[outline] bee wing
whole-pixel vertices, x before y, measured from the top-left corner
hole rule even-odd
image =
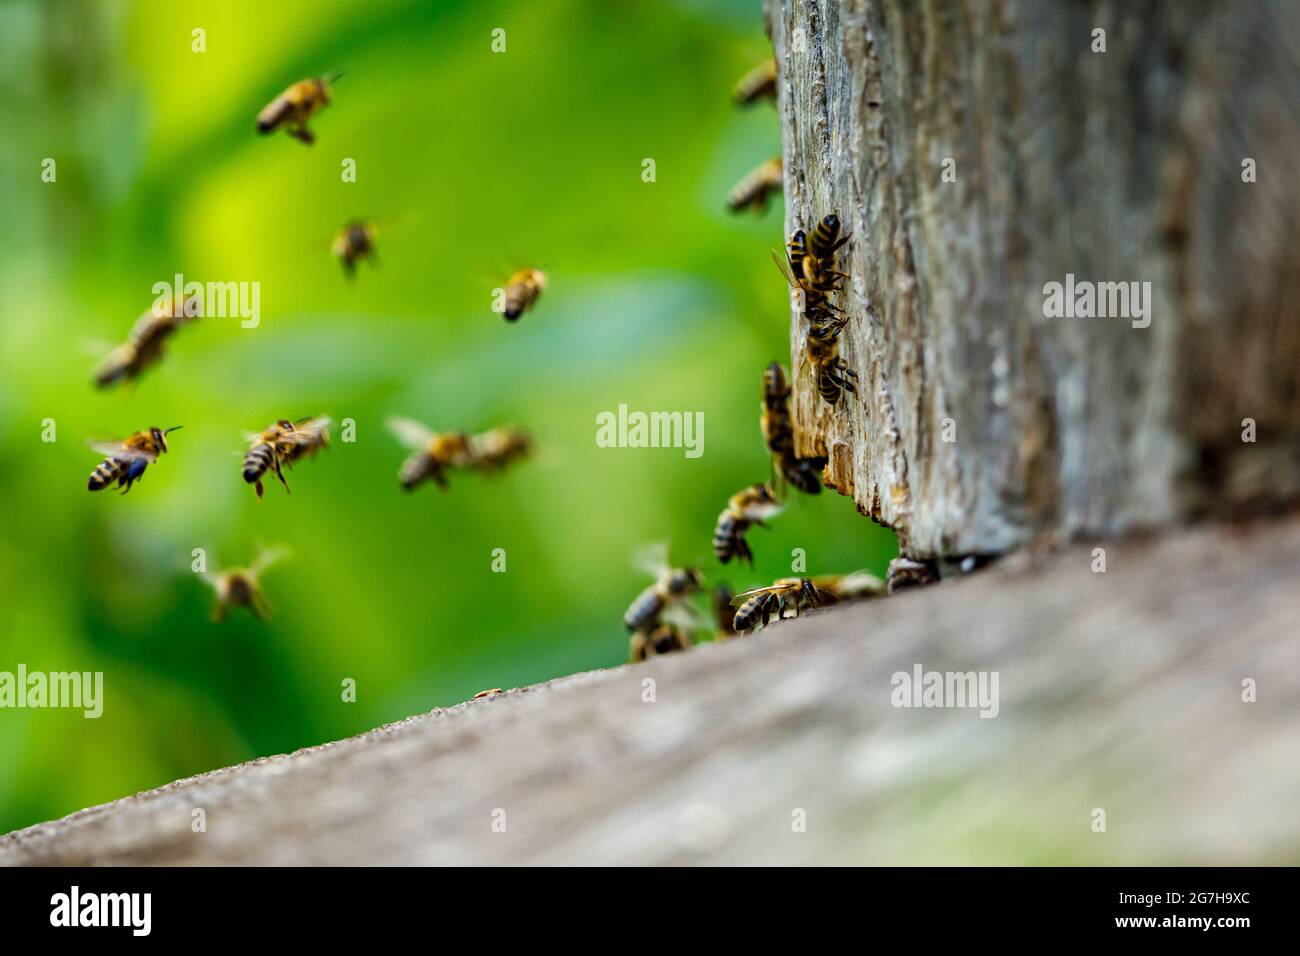
[[[761,594],[778,590],[777,587],[769,585],[751,589],[735,595],[731,601],[732,606],[738,607],[751,597]]]
[[[434,432],[426,426],[419,422],[412,419],[401,417],[391,417],[386,420],[387,427],[402,444],[413,449],[423,449],[434,437]]]
[[[294,430],[300,432],[319,432],[330,426],[332,422],[329,416],[323,415],[318,416],[310,416],[306,418],[300,419],[294,422]]]
[[[795,278],[789,266],[788,257],[772,249],[771,252],[773,259],[782,275],[784,276],[791,287],[796,290],[801,290],[802,286]]]
[[[249,569],[251,575],[256,578],[271,566],[289,555],[288,549],[283,547],[275,547],[261,551]]]
[[[669,547],[667,541],[658,541],[643,545],[634,552],[633,563],[636,568],[649,574],[656,578],[669,568]]]
[[[685,632],[689,632],[698,629],[700,616],[695,606],[684,601],[672,602],[662,613],[661,618],[662,622],[673,626]]]

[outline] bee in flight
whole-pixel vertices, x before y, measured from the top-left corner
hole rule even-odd
[[[736,557],[753,565],[753,556],[744,536],[752,525],[766,527],[765,520],[780,512],[780,507],[770,487],[763,482],[744,489],[731,497],[726,508],[720,514],[716,525],[712,543],[715,556],[724,564]]]
[[[800,458],[795,454],[793,424],[789,409],[791,390],[784,368],[775,360],[765,369],[763,377],[763,398],[760,426],[766,445],[772,457],[774,473],[778,479],[787,482],[805,494],[818,494],[821,489],[820,473],[827,463],[825,457]]]
[[[724,583],[715,587],[712,597],[712,603],[715,622],[720,639],[725,639],[735,634],[735,608],[732,602],[734,595],[729,586]]]
[[[212,613],[212,621],[219,623],[224,622],[230,609],[237,607],[246,607],[260,620],[269,619],[271,609],[260,587],[260,575],[285,554],[281,548],[261,552],[253,563],[247,568],[227,568],[215,574],[204,573],[205,580],[212,586],[215,593],[215,601]]]
[[[776,100],[777,90],[777,59],[773,57],[760,63],[742,77],[735,87],[733,93],[733,98],[738,105],[748,106],[762,99]]]
[[[782,192],[784,183],[782,158],[778,156],[764,162],[749,173],[728,193],[727,203],[732,212],[738,212],[751,206],[759,214],[766,210],[768,199],[772,194]]]
[[[95,452],[108,456],[91,472],[88,483],[88,490],[92,492],[103,490],[115,482],[126,494],[133,483],[141,478],[148,465],[156,461],[159,455],[168,451],[166,435],[184,426],[174,426],[164,430],[155,427],[134,434],[120,442],[90,443]]]
[[[258,133],[267,134],[282,126],[293,137],[310,146],[316,140],[307,127],[308,120],[330,103],[332,84],[343,75],[341,71],[336,71],[323,77],[303,80],[293,84],[268,104],[258,115],[257,127]]]
[[[515,426],[499,426],[488,431],[471,437],[469,442],[471,467],[487,472],[502,470],[511,462],[528,454],[532,446],[531,438],[527,432]]]
[[[475,458],[471,449],[471,437],[465,432],[436,433],[421,423],[408,418],[394,417],[387,420],[387,425],[400,442],[413,450],[399,470],[399,481],[404,490],[411,491],[430,478],[441,488],[448,488],[446,473],[452,469],[469,467]]]
[[[309,457],[328,445],[330,419],[325,416],[310,416],[294,422],[286,419],[278,420],[259,433],[246,435],[251,444],[243,459],[242,472],[245,482],[254,485],[258,497],[262,498],[264,492],[262,481],[268,471],[272,471],[287,491],[291,491],[282,470],[304,457]]]
[[[363,220],[355,219],[346,223],[338,233],[332,245],[332,253],[340,262],[346,277],[350,279],[355,275],[356,263],[364,258],[374,263],[376,252],[375,248],[376,228],[373,224]]]
[[[736,596],[733,601],[737,606],[734,622],[736,632],[747,633],[759,626],[768,624],[772,619],[780,619],[787,616],[798,616],[799,612],[825,604],[827,597],[810,578],[792,578],[778,579],[773,585],[748,591]]]
[[[547,276],[541,269],[527,268],[516,272],[507,279],[503,288],[496,290],[497,303],[493,307],[503,314],[507,321],[516,322],[524,312],[534,306],[547,285]]]
[[[129,335],[128,341],[111,352],[96,371],[94,379],[97,386],[103,388],[121,381],[131,382],[147,368],[162,360],[166,341],[183,325],[200,315],[200,303],[196,296],[179,302],[169,300],[156,304],[136,322]]]
[[[687,649],[692,646],[692,640],[684,629],[672,623],[662,623],[647,631],[636,631],[630,639],[629,650],[630,660],[634,662],[643,661],[649,657]]]
[[[658,625],[666,610],[687,600],[690,595],[700,590],[703,585],[702,575],[696,568],[666,568],[660,572],[655,582],[644,589],[629,606],[624,615],[624,624],[629,631],[646,631]]]

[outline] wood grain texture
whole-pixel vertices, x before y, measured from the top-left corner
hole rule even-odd
[[[861,378],[860,401],[831,412],[800,359],[806,326],[796,308],[792,325],[797,445],[801,454],[829,456],[828,481],[873,518],[898,530],[905,553],[924,558],[1005,552],[1040,537],[1106,536],[1295,500],[1300,491],[1300,182],[1292,173],[1300,147],[1300,5],[1255,0],[1109,3],[1048,0],[767,0],[768,23],[778,61],[788,231],[836,210],[856,237],[842,262],[853,278],[840,303],[854,315],[841,350]],[[1044,286],[1069,274],[1087,282],[1151,282],[1151,325],[1138,329],[1122,318],[1044,318]],[[1258,442],[1242,443],[1243,418],[1257,422]],[[1256,162],[1257,182],[1241,181],[1245,157]],[[1094,28],[1105,29],[1106,52],[1092,52]],[[941,181],[945,159],[954,160],[955,182]],[[944,441],[944,421],[951,420],[956,441]]]
[[[0,837],[0,864],[216,864],[1125,863],[1300,863],[1295,807],[1300,803],[1300,593],[1300,519],[1274,527],[1221,526],[1107,548],[1107,572],[1095,574],[1087,547],[1040,559],[1026,552],[965,578],[777,625],[758,635],[607,671],[583,674],[417,716],[352,739],[210,773]],[[891,675],[920,663],[926,670],[999,673],[999,715],[985,720],[969,709],[900,709],[891,704]],[[1242,702],[1242,680],[1257,680],[1257,703]],[[1091,831],[1094,808],[1107,811],[1106,833]],[[206,810],[207,831],[191,832],[193,809]],[[792,831],[795,810],[806,812],[806,832]],[[655,702],[642,701],[647,679],[655,681]],[[497,809],[505,811],[505,832],[491,828]]]

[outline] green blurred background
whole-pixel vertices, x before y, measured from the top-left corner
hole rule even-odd
[[[0,832],[202,771],[345,736],[474,695],[622,662],[628,650],[620,614],[647,580],[632,558],[647,542],[670,541],[674,563],[695,563],[739,590],[789,573],[792,548],[805,548],[810,574],[866,567],[880,573],[896,550],[893,539],[833,492],[794,501],[768,532],[755,531],[756,569],[721,568],[708,550],[713,523],[730,493],[769,474],[757,423],[761,367],[789,357],[787,292],[767,253],[782,240],[780,200],[763,216],[728,214],[722,197],[738,177],[780,149],[774,108],[734,109],[728,98],[735,80],[768,52],[758,0],[545,0],[438,2],[28,2],[0,3],[0,204],[9,232],[0,256],[0,669],[104,671],[104,716],[88,721],[77,711],[0,709]],[[88,382],[95,364],[152,302],[152,285],[182,272],[188,279],[261,282],[261,327],[215,318],[180,330],[165,361],[132,387],[97,393]],[[538,456],[497,478],[453,475],[451,490],[402,495],[394,477],[404,454],[381,424],[396,413],[445,429],[519,422],[536,435]],[[262,503],[239,478],[241,432],[317,411],[357,421],[357,438],[294,470],[290,497],[272,482]],[[213,567],[251,562],[259,543],[293,550],[263,581],[276,617],[262,624],[240,609],[222,626],[210,623],[211,591],[190,569],[192,548],[206,548]],[[618,407],[705,412],[704,457],[689,461],[679,449],[598,449],[595,417]],[[171,451],[127,497],[84,490],[96,459],[84,441],[176,424]],[[293,80],[346,67],[332,105],[313,121],[316,146],[253,132],[255,113]],[[548,265],[552,284],[537,309],[512,326],[490,311],[490,290],[515,266]],[[353,215],[381,220],[380,262],[348,285],[328,250],[336,228]],[[57,183],[40,181],[43,158],[57,159]],[[508,572],[491,573],[492,549],[506,549]],[[341,182],[342,158],[356,159],[358,182]],[[507,53],[490,52],[494,28],[507,30]],[[205,28],[207,52],[191,53],[193,28]],[[357,702],[342,702],[341,681],[357,680]],[[42,420],[55,419],[58,441],[41,442]],[[656,159],[657,182],[641,181],[644,157]]]

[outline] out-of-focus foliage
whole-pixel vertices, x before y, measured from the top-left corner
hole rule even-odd
[[[0,710],[0,832],[197,772],[346,735],[473,695],[623,661],[627,649],[620,614],[646,580],[631,558],[647,541],[669,540],[674,557],[740,589],[789,573],[792,548],[806,548],[809,573],[886,565],[894,542],[834,493],[796,500],[770,531],[754,530],[755,571],[719,567],[708,551],[712,525],[730,493],[769,474],[757,424],[761,367],[775,357],[789,362],[787,292],[767,253],[782,240],[780,202],[761,217],[726,213],[725,189],[780,146],[772,106],[736,111],[728,100],[733,81],[768,51],[758,2],[373,0],[73,3],[35,1],[0,4],[0,207],[8,230],[0,258],[0,669],[103,671],[106,697],[100,720],[61,710]],[[262,325],[208,319],[177,333],[166,361],[132,387],[97,393],[90,371],[176,272],[189,279],[260,282]],[[448,429],[518,422],[535,432],[537,457],[499,477],[452,476],[452,490],[401,494],[395,474],[404,453],[381,424],[396,413]],[[319,412],[356,420],[356,437],[291,472],[292,496],[272,482],[260,504],[238,475],[242,433],[278,419]],[[260,543],[293,550],[264,580],[276,617],[263,624],[239,610],[223,626],[209,622],[211,591],[190,569],[193,548],[206,548],[215,566],[251,562]],[[126,496],[87,493],[88,439],[180,423],[170,453]],[[597,448],[596,415],[619,407],[705,413],[705,451]],[[332,105],[313,121],[316,146],[253,132],[255,113],[291,81],[345,67]],[[548,266],[552,284],[536,310],[510,326],[490,310],[490,289],[524,263]],[[347,284],[328,251],[335,229],[353,215],[380,221],[379,261]],[[44,158],[57,160],[57,182],[41,182]],[[357,183],[340,180],[343,159],[356,160]],[[206,53],[191,52],[193,29],[206,29]],[[507,572],[491,572],[494,548],[506,549]],[[493,29],[506,30],[507,52],[491,52]],[[657,182],[642,182],[642,159],[655,159]],[[356,703],[340,700],[345,678],[357,681]],[[44,420],[56,423],[57,442],[41,442]]]

